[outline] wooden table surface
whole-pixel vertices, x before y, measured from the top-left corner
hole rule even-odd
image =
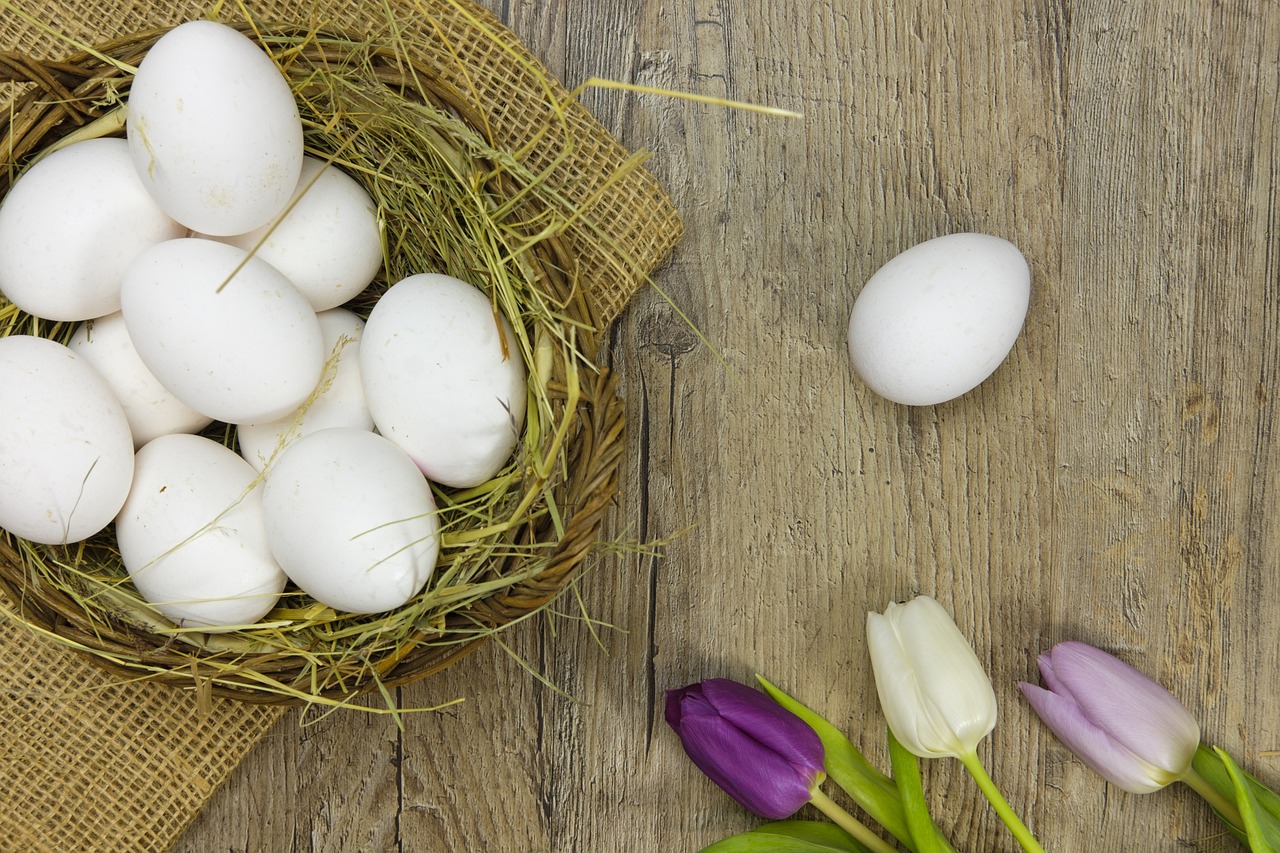
[[[686,220],[688,235],[656,280],[710,343],[705,345],[658,292],[643,292],[614,327],[610,360],[622,376],[629,421],[624,490],[611,524],[616,537],[673,538],[661,555],[603,558],[556,617],[524,625],[443,675],[396,691],[408,708],[465,698],[446,712],[405,716],[403,732],[387,717],[348,712],[305,721],[293,712],[252,753],[177,845],[179,851],[690,851],[759,823],[695,770],[662,718],[663,691],[703,678],[766,675],[826,715],[884,767],[883,728],[865,644],[865,613],[925,592],[951,610],[995,682],[1001,721],[979,752],[1010,800],[1051,851],[1236,850],[1187,788],[1138,797],[1107,786],[1054,739],[1021,701],[1016,682],[1036,679],[1035,654],[1060,640],[1079,638],[1111,650],[1168,685],[1202,721],[1204,735],[1273,785],[1280,784],[1280,444],[1274,432],[1280,412],[1280,158],[1275,131],[1280,93],[1280,5],[1275,0],[1032,2],[486,0],[488,5],[571,87],[592,75],[788,108],[804,115],[791,120],[649,95],[592,90],[583,101],[627,146],[646,149]],[[1009,360],[977,391],[938,407],[906,408],[877,397],[852,374],[844,340],[851,305],[870,274],[901,250],[935,235],[974,230],[1012,239],[1033,269],[1031,312]],[[1015,845],[955,761],[927,763],[924,778],[938,821],[960,850],[1012,851]]]

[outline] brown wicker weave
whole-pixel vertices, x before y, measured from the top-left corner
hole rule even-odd
[[[117,614],[87,613],[74,599],[55,590],[23,564],[10,536],[0,534],[0,593],[17,603],[25,620],[71,646],[91,652],[99,664],[128,678],[144,674],[156,681],[256,703],[296,703],[311,696],[341,699],[434,674],[475,648],[477,629],[500,628],[545,605],[565,588],[595,544],[602,519],[615,494],[623,433],[622,408],[608,371],[592,367],[604,318],[581,281],[581,246],[565,235],[544,240],[529,257],[546,294],[566,307],[564,313],[582,328],[576,345],[584,360],[559,351],[551,394],[563,408],[568,370],[577,371],[581,392],[567,443],[557,451],[563,460],[549,488],[564,525],[560,536],[547,513],[535,514],[513,534],[514,543],[546,545],[545,563],[535,576],[446,614],[442,632],[415,632],[391,648],[382,648],[334,671],[310,672],[300,657],[276,650],[254,653],[208,650],[156,633]],[[0,79],[35,84],[15,102],[11,120],[1,125],[0,150],[12,152],[11,161],[21,164],[28,156],[95,118],[111,92],[127,90],[128,76],[86,52],[57,63],[0,53]],[[409,68],[389,52],[378,52],[375,65],[379,82],[399,92],[411,92],[413,78],[437,103],[454,111],[478,130],[488,125],[449,70],[448,50],[435,57],[426,56]],[[306,45],[289,68],[294,77],[331,60],[323,43],[307,38],[307,28],[274,25],[262,31]],[[152,30],[99,45],[98,51],[135,66],[163,30]],[[509,577],[526,556],[496,559],[485,577]],[[489,190],[504,197],[519,190],[505,181]],[[264,677],[302,695],[264,689]],[[0,192],[7,191],[14,170],[0,174]],[[53,337],[66,331],[44,325],[41,331]]]

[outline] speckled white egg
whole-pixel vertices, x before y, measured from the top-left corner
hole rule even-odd
[[[231,27],[199,19],[179,25],[157,40],[140,64],[128,95],[127,141],[137,173],[165,212],[192,230],[217,236],[244,233],[264,224],[283,211],[297,184],[303,157],[302,125],[291,88],[279,69],[259,46]]]
[[[872,390],[892,401],[909,405],[934,405],[965,394],[989,377],[1009,354],[1023,326],[1030,298],[1030,269],[1021,252],[1009,241],[985,234],[961,233],[936,238],[914,246],[893,258],[871,277],[854,303],[849,324],[848,346],[854,369]]]
[[[134,475],[134,447],[124,412],[101,377],[86,361],[59,343],[33,336],[0,337],[0,526],[21,538],[48,545],[86,540],[107,526],[125,501]]]
[[[361,293],[373,280],[382,265],[382,246],[375,204],[363,187],[339,168],[312,157],[306,157],[293,202],[283,217],[249,233],[219,239],[248,251],[255,250],[256,256],[270,263],[287,276],[309,300],[317,312],[342,305]]]
[[[122,406],[132,432],[135,449],[159,436],[175,432],[197,433],[212,422],[211,418],[196,411],[179,400],[154,376],[141,360],[129,336],[122,313],[116,313],[83,323],[68,343],[68,347],[84,359],[100,374]]]
[[[438,520],[430,486],[408,456],[388,440],[372,432],[347,428],[331,428],[312,433],[289,445],[268,473],[264,501],[267,532],[273,553],[293,582],[312,597],[338,611],[375,614],[401,606],[423,589],[432,574],[438,555]]]
[[[79,321],[119,311],[121,276],[134,257],[150,245],[185,235],[187,229],[166,215],[144,188],[135,171],[124,140],[106,138],[81,141],[43,157],[19,177],[0,206],[0,292],[20,309],[42,318],[59,321]]]
[[[116,533],[122,561],[140,595],[177,626],[219,630],[254,624],[273,607],[288,580],[269,550],[264,523],[261,483],[254,485],[257,474],[250,465],[228,448],[201,436],[175,434],[158,437],[138,451],[134,485],[116,521]]]
[[[378,300],[367,321],[361,352],[361,372],[367,401],[377,430],[403,448],[430,480],[452,487],[471,487],[492,478],[508,462],[523,427],[526,404],[526,368],[509,322],[495,313],[488,298],[474,286],[444,274],[418,274],[396,283]]]
[[[320,393],[308,401],[304,410],[296,410],[277,420],[258,424],[242,424],[237,427],[240,454],[258,470],[262,470],[273,456],[301,436],[331,427],[348,427],[371,431],[373,424],[365,399],[359,371],[359,352],[364,323],[357,315],[345,309],[335,308],[318,314],[327,359],[325,375],[320,384]]]
[[[145,251],[126,271],[122,291],[122,309],[128,332],[143,363],[180,401],[210,418],[230,423],[270,421],[296,409],[311,394],[322,375],[325,354],[319,321],[305,298],[279,271],[237,248],[209,240],[187,238],[161,243]]]

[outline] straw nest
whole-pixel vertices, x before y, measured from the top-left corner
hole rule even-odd
[[[489,483],[463,491],[436,490],[441,517],[441,557],[427,590],[396,612],[358,617],[332,611],[291,588],[261,624],[224,634],[184,631],[166,623],[132,590],[119,559],[111,528],[86,543],[55,547],[35,545],[0,532],[0,590],[16,605],[12,617],[120,674],[259,703],[345,704],[358,695],[387,688],[438,672],[502,629],[544,608],[566,589],[597,542],[602,518],[615,493],[623,430],[621,407],[608,371],[595,366],[598,324],[583,293],[565,230],[578,214],[542,176],[493,144],[471,98],[397,42],[371,43],[305,27],[257,25],[241,29],[266,47],[292,83],[303,116],[308,154],[330,159],[364,184],[378,203],[386,234],[384,274],[352,308],[363,315],[388,283],[415,272],[445,272],[478,285],[515,325],[519,352],[529,367],[531,400],[521,443],[510,465]],[[135,67],[163,30],[127,36],[56,63],[0,54],[0,79],[30,83],[0,126],[9,167],[0,177],[4,193],[33,157],[65,137],[121,132],[119,113]],[[0,334],[35,334],[66,341],[75,326],[37,320],[0,301]],[[235,431],[215,425],[212,435],[231,445]]]

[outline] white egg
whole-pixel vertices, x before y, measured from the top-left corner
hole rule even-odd
[[[353,179],[336,166],[329,166],[322,160],[306,156],[294,197],[296,201],[279,220],[248,233],[218,239],[246,250],[270,263],[287,276],[309,300],[316,312],[336,307],[355,297],[372,282],[382,264],[382,248],[375,204],[366,191]]]
[[[0,337],[0,526],[21,538],[48,545],[86,540],[107,526],[126,499],[134,474],[134,449],[124,412],[101,377],[88,363],[60,343],[32,336]]]
[[[359,350],[364,321],[347,309],[335,308],[318,314],[323,337],[323,345],[328,358],[325,377],[321,381],[321,392],[306,405],[305,411],[296,410],[277,420],[258,424],[240,424],[237,429],[241,455],[261,471],[274,454],[302,436],[326,428],[343,426],[372,431],[373,423],[366,404],[359,372]]]
[[[20,309],[41,318],[58,321],[79,321],[119,311],[121,276],[134,257],[150,245],[185,235],[186,229],[165,214],[144,188],[135,171],[125,140],[102,138],[79,142],[45,156],[20,176],[0,205],[0,292]]]
[[[291,87],[279,69],[261,48],[236,30],[216,22],[199,20],[181,24],[157,40],[140,64],[128,95],[127,139],[137,173],[164,210],[194,231],[217,235],[241,234],[263,225],[282,211],[297,185],[303,156],[302,126]]]
[[[263,519],[262,486],[254,469],[232,451],[205,437],[179,434],[158,437],[138,451],[134,486],[117,519],[116,532],[122,561],[139,593],[168,619],[181,627],[224,629],[256,623],[273,607],[288,580],[270,553]]]
[[[195,433],[209,425],[213,420],[178,400],[145,366],[132,343],[122,313],[118,312],[82,324],[68,343],[68,347],[92,366],[103,378],[123,408],[132,433],[135,448],[140,447],[158,436],[176,432]]]
[[[187,238],[161,243],[145,251],[126,272],[122,289],[122,309],[128,332],[143,363],[181,402],[211,418],[229,423],[270,421],[294,410],[313,392],[322,374],[325,358],[320,324],[306,299],[274,268],[234,247],[207,240]]]
[[[412,461],[389,440],[368,431],[334,427],[307,435],[290,445],[268,473],[264,502],[268,537],[274,555],[295,584],[317,600],[337,610],[354,613],[377,613],[401,606],[423,589],[434,569],[439,550],[436,508],[429,485]]]
[[[404,449],[429,479],[454,488],[481,484],[499,472],[510,458],[523,425],[526,405],[526,367],[508,320],[495,313],[488,298],[474,286],[446,275],[418,274],[396,283],[376,303],[367,322],[361,350],[361,372],[367,401],[377,430]]]
[[[990,376],[1010,352],[1024,323],[1030,296],[1030,270],[1022,253],[1011,243],[998,237],[975,233],[958,233],[920,243],[890,260],[871,277],[854,303],[849,326],[848,345],[854,369],[872,390],[892,401],[909,405],[934,405],[965,394]]]

